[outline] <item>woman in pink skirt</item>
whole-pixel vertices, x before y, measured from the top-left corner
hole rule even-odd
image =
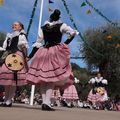
[[[54,110],[50,105],[50,101],[52,94],[52,90],[53,90],[55,86],[61,86],[65,84],[70,77],[73,78],[71,70],[70,61],[70,51],[67,44],[71,42],[74,37],[77,33],[77,32],[70,27],[63,23],[59,20],[61,12],[60,11],[56,9],[50,16],[50,20],[45,22],[45,23],[41,28],[38,37],[37,41],[33,44],[33,49],[28,59],[32,58],[32,62],[29,69],[27,77],[28,82],[35,84],[40,84],[42,96],[43,103],[42,106],[42,110],[54,111],[52,110]],[[61,43],[61,41],[63,33],[65,33],[69,34],[70,38],[69,38],[64,42],[66,43]],[[41,47],[41,43],[44,38],[44,45],[45,46]]]
[[[73,105],[75,101],[75,103],[77,103],[79,99],[77,91],[75,87],[75,85],[71,85],[67,87],[66,88],[64,91],[63,97],[62,98],[66,100],[67,104],[68,107],[72,107],[72,105],[75,106]]]
[[[8,53],[8,54],[13,53],[20,55],[23,59],[24,60],[25,60],[25,56],[27,56],[27,51],[28,43],[26,38],[26,34],[24,30],[24,27],[22,23],[17,21],[18,22],[14,22],[12,26],[13,31],[12,33],[8,33],[5,40],[3,44],[3,47],[1,47],[1,51],[2,50]],[[16,83],[14,73],[13,71],[7,68],[4,62],[4,60],[2,65],[1,63],[0,72],[0,85],[6,86],[5,87],[5,99],[3,103],[2,102],[1,106],[6,107],[11,107],[12,105],[12,99],[14,96],[16,88]],[[26,77],[26,73],[27,71],[25,67],[22,70],[17,72],[17,86],[27,85],[25,84],[27,84]],[[23,58],[23,54],[24,56]],[[4,56],[4,53],[3,54]]]
[[[79,99],[78,94],[76,88],[74,84],[69,84],[71,85],[66,86],[64,90],[64,93],[62,99],[64,99],[66,101],[67,105],[67,107],[72,107],[73,103],[76,102],[76,104]]]
[[[106,79],[103,79],[103,78],[99,72],[97,75],[97,77],[90,79],[88,83],[93,85],[91,86],[93,87],[89,93],[88,96],[87,100],[92,103],[93,107],[97,107],[97,104],[100,103],[104,102],[108,100],[108,95],[107,94],[106,87],[108,83]]]

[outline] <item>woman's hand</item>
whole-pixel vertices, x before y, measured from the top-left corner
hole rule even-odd
[[[76,31],[72,33],[70,37],[74,37],[76,35]]]
[[[26,58],[27,63],[30,59],[29,57],[26,57]]]

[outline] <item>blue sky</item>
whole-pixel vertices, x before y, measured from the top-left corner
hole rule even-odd
[[[0,31],[9,32],[11,32],[11,24],[15,21],[20,21],[24,24],[25,28],[25,30],[27,29],[29,21],[33,6],[34,2],[34,0],[5,0],[5,2],[3,6],[0,6]],[[104,19],[92,10],[88,5],[84,7],[81,7],[81,5],[84,0],[66,0],[67,3],[71,13],[72,13],[74,19],[77,26],[81,32],[82,33],[89,28],[94,28],[98,27],[107,23]],[[120,6],[120,0],[87,0],[90,2],[106,16],[111,20],[114,21],[119,21],[120,19],[120,9],[119,4]],[[61,20],[73,27],[68,15],[65,9],[61,0],[51,0],[54,1],[54,4],[48,4],[48,0],[44,0],[44,5],[42,22],[43,25],[44,21],[48,19],[50,14],[51,14],[48,10],[48,8],[56,9],[56,8],[61,10],[62,14],[61,15]],[[38,29],[39,17],[40,6],[41,0],[39,0],[32,26],[29,35],[29,44],[31,48],[32,43],[36,40],[37,34]],[[76,54],[80,55],[79,54],[80,43],[81,45],[82,43],[78,35],[72,42],[70,45],[71,52],[71,56],[72,56]],[[80,65],[80,67],[86,67],[84,61],[78,59],[76,60],[70,60]],[[86,13],[87,10],[91,9],[92,14],[88,15]],[[63,37],[63,41],[67,38],[65,37],[67,36]]]

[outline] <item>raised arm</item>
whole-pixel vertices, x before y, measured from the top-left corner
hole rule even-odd
[[[61,32],[64,33],[68,34],[69,35],[68,39],[63,43],[68,44],[74,39],[75,35],[80,34],[75,30],[71,28],[71,27],[64,23],[63,23],[60,29]]]

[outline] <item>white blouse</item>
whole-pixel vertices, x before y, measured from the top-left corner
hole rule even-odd
[[[103,77],[98,78],[96,77],[91,79],[90,79],[88,83],[93,84],[96,82],[98,82],[96,83],[102,82],[102,83],[107,85],[108,83],[109,82],[105,79],[103,79]]]
[[[18,47],[22,45],[24,45],[27,49],[28,47],[28,42],[25,35],[23,34],[19,34],[21,33],[25,33],[25,31],[24,30],[20,31],[22,32],[16,31],[12,33],[8,33],[5,40],[3,44],[3,48],[2,46],[3,50],[6,50],[7,45],[7,41],[9,37],[11,40],[13,37],[18,36],[19,36],[18,45]]]
[[[64,23],[63,23],[61,27],[60,28],[61,33],[65,34],[64,33],[71,35],[69,36],[71,36],[75,33],[77,34],[75,35],[80,34],[75,30],[71,28],[71,27]],[[36,42],[31,46],[33,47],[37,47],[38,48],[42,46],[42,42],[44,38],[43,32],[41,28],[40,28]],[[46,21],[45,24],[49,24],[51,27],[53,25],[62,23],[59,19],[58,21],[54,21],[52,22]]]

